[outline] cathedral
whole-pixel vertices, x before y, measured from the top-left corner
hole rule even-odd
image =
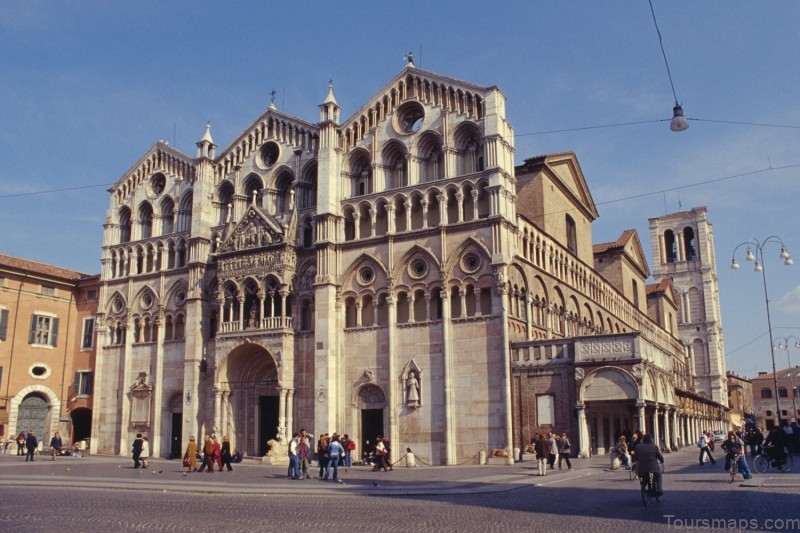
[[[637,234],[626,230],[617,242],[594,245],[590,226],[599,215],[574,153],[531,157],[515,168],[514,130],[506,118],[505,95],[495,86],[481,86],[421,70],[411,63],[349,117],[343,118],[331,84],[314,123],[286,114],[272,104],[229,145],[219,150],[207,125],[193,158],[160,141],[154,145],[112,186],[104,229],[91,449],[96,453],[127,454],[137,432],[149,436],[155,456],[180,456],[190,436],[225,435],[247,456],[264,456],[270,441],[283,441],[303,427],[313,434],[349,433],[362,453],[381,435],[391,438],[395,451],[410,448],[426,463],[452,465],[474,460],[482,450],[508,458],[538,430],[567,431],[580,454],[606,453],[618,432],[647,426],[668,449],[686,443],[703,424],[723,425],[724,407],[693,391],[694,369],[678,336],[679,302],[669,277],[647,286],[650,273]]]

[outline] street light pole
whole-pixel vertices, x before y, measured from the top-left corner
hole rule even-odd
[[[793,262],[783,241],[778,236],[771,236],[761,241],[754,238],[739,244],[734,250],[731,265],[731,269],[738,269],[740,265],[736,262],[735,255],[737,250],[745,244],[747,247],[747,253],[745,257],[746,261],[755,261],[754,271],[762,273],[769,337],[773,340],[768,292],[763,256],[763,249],[765,245],[771,242],[776,242],[781,244],[781,252],[779,257],[784,260],[785,266],[791,266]],[[776,412],[777,426],[781,426],[782,421],[779,401],[777,375],[773,342],[771,340],[770,347],[773,374],[774,390],[776,406]],[[751,252],[751,247],[757,251],[755,255]]]
[[[785,348],[787,352],[787,359],[789,371],[792,403],[792,409],[793,407],[792,415],[789,419],[790,423],[793,417],[797,421],[797,410],[795,396],[795,389],[793,369],[791,362],[789,349],[790,347],[789,343],[790,339],[795,339],[795,348],[800,348],[800,339],[792,335],[787,337],[779,337],[772,341],[779,340],[778,348]]]

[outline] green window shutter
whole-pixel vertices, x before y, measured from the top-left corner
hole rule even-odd
[[[57,338],[58,332],[59,318],[52,318],[52,324],[50,340],[50,345],[54,347],[57,346]]]
[[[0,340],[6,340],[7,336],[8,318],[9,314],[7,309],[2,309],[0,312]]]
[[[35,314],[31,316],[30,326],[29,339],[29,344],[34,344],[36,340],[36,333],[37,317]]]
[[[73,392],[74,394],[78,394],[79,392],[80,376],[80,372],[76,372],[74,373]]]
[[[93,388],[93,373],[88,371],[85,375],[85,382],[84,393],[87,394],[92,394]]]

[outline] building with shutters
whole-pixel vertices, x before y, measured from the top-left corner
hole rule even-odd
[[[59,431],[66,443],[90,438],[93,401],[93,373],[95,350],[95,319],[99,294],[99,275],[92,276],[55,266],[0,254],[0,429],[5,440],[31,428],[46,446],[54,432]]]
[[[111,187],[103,240],[96,374],[93,451],[126,455],[137,431],[149,435],[155,455],[181,455],[189,436],[229,435],[235,448],[251,456],[265,455],[269,441],[284,441],[295,431],[350,433],[364,451],[382,434],[391,438],[395,451],[409,447],[428,464],[456,464],[477,457],[480,450],[510,450],[542,428],[567,430],[583,454],[607,452],[617,432],[645,424],[671,446],[693,437],[698,413],[678,404],[675,387],[691,388],[691,378],[676,326],[677,304],[670,283],[647,288],[648,268],[636,233],[626,231],[618,242],[595,249],[590,225],[599,216],[574,153],[535,157],[514,168],[514,130],[506,118],[505,97],[496,86],[482,86],[418,69],[411,63],[345,119],[330,85],[313,121],[290,115],[270,104],[237,138],[218,151],[209,124],[192,157],[158,141]]]

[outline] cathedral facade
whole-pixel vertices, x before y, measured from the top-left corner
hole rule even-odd
[[[272,105],[219,153],[208,126],[192,158],[159,141],[113,185],[104,230],[92,450],[98,453],[127,454],[136,432],[148,433],[156,456],[180,455],[190,435],[229,435],[235,448],[251,456],[265,455],[268,440],[283,440],[302,427],[313,433],[349,433],[364,451],[381,435],[390,437],[397,451],[408,447],[430,464],[457,464],[489,449],[510,450],[536,427],[565,428],[591,453],[591,437],[609,439],[608,413],[627,416],[626,424],[647,418],[674,435],[678,427],[675,368],[686,370],[685,355],[674,330],[675,304],[668,290],[647,292],[639,240],[622,243],[623,254],[608,250],[602,271],[597,268],[590,227],[598,214],[574,154],[533,157],[515,170],[513,129],[506,119],[504,94],[496,87],[480,86],[420,70],[410,64],[347,119],[343,119],[331,85],[314,124],[282,112]],[[650,301],[671,309],[651,319]],[[607,354],[602,365],[593,354]]]

